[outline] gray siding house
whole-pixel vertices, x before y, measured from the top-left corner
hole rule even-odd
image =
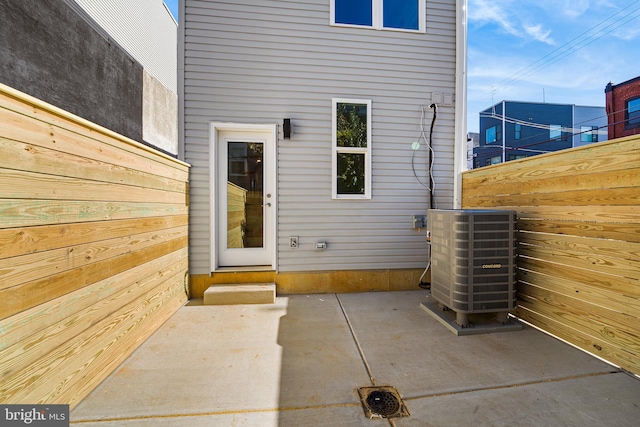
[[[225,1],[181,1],[179,33],[180,157],[191,165],[190,188],[190,275],[195,296],[212,283],[225,283],[231,271],[235,282],[252,281],[256,271],[268,273],[281,292],[313,292],[415,288],[429,258],[424,229],[413,221],[413,215],[424,215],[432,202],[439,208],[459,207],[459,175],[466,163],[465,92],[466,0],[377,0],[353,2],[343,0]]]

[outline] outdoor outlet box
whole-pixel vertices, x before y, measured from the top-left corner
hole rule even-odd
[[[290,248],[294,248],[292,249],[298,248],[298,237],[296,236],[294,237],[290,237]]]
[[[421,228],[425,228],[426,226],[426,215],[413,215],[412,218],[412,228],[418,229]]]
[[[314,250],[319,251],[325,250],[327,247],[327,243],[325,242],[315,242],[314,245]]]

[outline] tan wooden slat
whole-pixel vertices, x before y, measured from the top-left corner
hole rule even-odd
[[[520,269],[524,269],[549,275],[580,283],[596,288],[636,298],[640,298],[640,281],[630,278],[605,273],[601,271],[588,270],[556,263],[551,260],[532,259],[527,257],[519,256],[517,260],[517,264]]]
[[[28,117],[34,124],[38,121],[52,125],[68,132],[81,135],[85,138],[89,137],[100,143],[94,145],[110,145],[120,150],[128,151],[129,155],[123,155],[122,158],[141,156],[153,161],[142,161],[143,164],[155,163],[158,165],[163,164],[176,171],[188,169],[189,165],[167,155],[86,120],[0,83],[0,110],[6,109]],[[174,176],[174,179],[187,181],[187,175]],[[5,127],[1,125],[5,120],[0,120],[0,135]],[[12,128],[20,127],[9,121]],[[165,176],[162,172],[158,175]]]
[[[76,375],[72,384],[64,389],[60,387],[56,390],[59,394],[54,400],[67,403],[73,408],[77,405],[96,387],[105,379],[142,344],[186,302],[187,298],[180,290],[181,283],[177,281],[172,289],[174,292],[165,298],[166,302],[152,312],[154,316],[149,315],[136,324],[135,330],[123,332],[129,335],[121,338],[122,341],[119,346],[112,346],[103,351],[98,352],[90,365],[84,371],[82,376]]]
[[[141,251],[160,242],[169,241],[187,236],[188,226],[185,225],[173,228],[131,235],[74,246],[8,258],[0,259],[0,290],[15,287],[23,283],[30,282],[49,275],[59,274],[72,269],[79,268],[95,263],[104,261],[124,254]]]
[[[137,186],[182,193],[186,193],[186,186],[185,182],[119,166],[104,162],[26,143],[0,138],[0,150],[3,154],[0,158],[0,168],[20,170],[27,170],[32,172],[98,181]]]
[[[635,205],[640,204],[640,187],[625,188],[585,190],[570,191],[553,193],[542,193],[515,195],[509,195],[495,194],[488,192],[482,197],[465,197],[463,202],[464,206],[483,208],[488,208],[506,206],[530,205],[549,206],[565,206],[570,203],[573,206],[618,205]]]
[[[0,387],[0,392],[7,402],[66,403],[59,400],[62,393],[81,379],[86,377],[92,369],[103,370],[102,363],[110,363],[106,356],[117,356],[123,349],[125,353],[132,347],[132,343],[139,343],[145,334],[144,329],[148,324],[166,320],[168,313],[172,312],[186,300],[186,295],[182,294],[181,278],[152,291],[124,306],[113,316],[106,317],[97,323],[79,339],[69,341],[40,358],[35,364],[4,381]],[[162,313],[163,306],[169,309]],[[96,376],[87,376],[95,381]]]
[[[588,238],[605,239],[611,239],[621,241],[626,241],[633,245],[634,244],[640,243],[640,223],[619,223],[589,222],[559,221],[540,219],[532,220],[518,219],[518,228],[524,231],[542,233],[548,233],[580,236]]]
[[[143,264],[157,258],[186,247],[189,241],[186,236],[166,242],[160,243],[137,252],[124,254],[119,256],[32,281],[13,288],[5,289],[0,291],[0,318],[2,319],[43,303],[132,268],[137,265]]]
[[[621,349],[633,356],[636,360],[640,362],[640,336],[626,331],[618,325],[605,324],[597,320],[587,312],[574,307],[560,304],[555,301],[551,304],[546,300],[541,300],[537,298],[526,295],[522,295],[518,303],[518,305],[545,316],[571,328],[582,332],[594,338],[594,341],[607,344],[611,347]]]
[[[188,214],[188,207],[182,203],[173,204],[159,203],[102,202],[96,201],[66,201],[62,202],[55,200],[20,200],[0,198],[0,229],[19,227],[37,226],[55,224],[62,224],[136,218],[144,218],[168,215],[183,215]]]
[[[604,341],[589,335],[580,330],[572,328],[562,323],[549,318],[528,308],[536,302],[532,302],[517,306],[515,314],[520,318],[553,335],[581,348],[631,372],[640,372],[640,360],[636,356],[625,351],[617,347],[606,344]]]
[[[3,198],[16,199],[30,199],[100,201],[135,202],[168,203],[182,203],[186,205],[186,194],[182,192],[172,192],[148,188],[97,181],[90,181],[82,179],[65,177],[22,171],[6,169],[0,169],[1,180],[0,181],[0,193]]]
[[[183,280],[187,267],[187,260],[185,259],[176,263],[157,270],[148,276],[140,276],[136,274],[131,274],[123,280],[128,286],[118,286],[118,292],[112,292],[109,296],[105,296],[95,303],[78,311],[56,323],[51,322],[49,326],[17,341],[14,338],[15,345],[4,348],[0,353],[0,380],[5,381],[15,373],[28,369],[32,365],[36,364],[39,358],[53,349],[58,348],[68,341],[82,336],[83,332],[100,320],[110,316],[122,307],[135,301],[146,293],[152,291],[166,280],[176,281],[178,276]],[[67,305],[67,301],[76,299],[76,294],[70,294],[54,300],[63,305]]]
[[[188,259],[188,249],[184,248],[157,258],[146,263],[135,266],[130,269],[106,278],[90,286],[84,287],[66,295],[63,300],[56,298],[0,321],[0,352],[5,349],[22,341],[46,328],[50,325],[59,323],[78,312],[96,304],[118,292],[131,286],[130,279],[134,277],[148,277],[160,271],[167,266],[182,262]]]
[[[54,225],[0,229],[0,259],[61,248],[130,235],[134,232],[139,234],[156,230],[161,230],[181,226],[188,224],[188,215],[174,215],[172,216],[143,218]]]
[[[522,180],[512,176],[508,176],[492,185],[486,183],[482,185],[470,182],[462,189],[466,197],[482,197],[487,194],[514,195],[545,193],[554,193],[571,191],[622,188],[633,188],[638,181],[637,170],[632,169],[613,170],[596,173],[586,173],[563,176],[556,176],[549,178],[535,178]],[[628,162],[630,163],[640,163],[640,154],[638,160]]]
[[[574,316],[578,316],[583,322],[596,323],[608,328],[612,328],[618,331],[618,335],[623,335],[629,340],[629,344],[624,348],[640,356],[640,335],[637,329],[640,318],[632,315],[621,313],[615,310],[611,310],[596,304],[589,303],[580,298],[580,293],[568,296],[547,287],[542,287],[522,282],[518,284],[518,295],[522,298],[533,298],[540,302],[547,304],[551,307],[555,307],[555,311],[561,310],[565,314],[570,314]]]
[[[561,294],[568,297],[572,297],[593,305],[623,314],[628,318],[638,318],[632,323],[636,328],[640,319],[640,296],[633,296],[584,283],[570,280],[550,274],[546,270],[542,271],[536,271],[526,270],[522,268],[518,270],[518,293],[527,293],[522,289],[520,284],[531,284],[541,288]]]
[[[631,169],[638,169],[640,158],[640,140],[636,137],[628,137],[570,149],[539,155],[532,159],[531,158],[513,161],[498,165],[470,170],[463,173],[463,192],[471,187],[479,185],[487,185],[508,179],[531,180],[560,177],[570,175],[579,175],[596,172]]]
[[[566,266],[581,268],[587,270],[594,271],[631,278],[636,280],[640,280],[640,270],[638,270],[638,262],[619,258],[614,258],[601,255],[597,256],[569,250],[550,249],[536,246],[518,246],[518,254],[527,257],[548,260],[552,262]]]
[[[507,209],[516,210],[520,219],[582,222],[625,223],[640,224],[640,205],[602,206],[604,205],[592,206],[569,206],[529,206],[507,207]]]
[[[640,243],[602,238],[577,237],[568,235],[556,234],[523,232],[519,232],[517,241],[521,244],[537,246],[553,249],[566,250],[584,253],[595,256],[603,256],[620,258],[631,261],[640,262]]]

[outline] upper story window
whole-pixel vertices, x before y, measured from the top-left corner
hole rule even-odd
[[[502,141],[502,126],[500,125],[496,125],[494,126],[486,129],[485,132],[485,143],[487,144],[491,144]]]
[[[627,101],[627,119],[625,125],[628,127],[636,127],[640,126],[640,96],[639,98],[631,99]]]
[[[345,26],[360,26],[378,29],[384,29],[406,31],[425,32],[425,22],[426,0],[331,0],[331,24]]]

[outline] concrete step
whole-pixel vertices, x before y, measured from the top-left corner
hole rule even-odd
[[[276,287],[275,283],[253,283],[249,284],[235,284],[211,285],[204,293],[203,305],[224,305],[247,304],[273,304],[275,301],[276,291]]]

